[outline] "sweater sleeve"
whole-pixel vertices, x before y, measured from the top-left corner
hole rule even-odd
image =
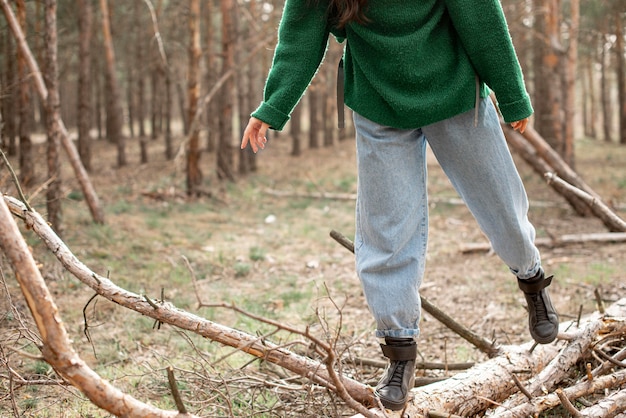
[[[480,79],[488,85],[494,92],[498,101],[498,106],[505,122],[513,122],[530,116],[534,112],[525,86],[522,71],[517,57],[514,48],[503,11],[499,0],[446,0],[446,5],[454,27],[460,38]]]
[[[329,30],[326,17],[326,9],[325,2],[314,3],[309,0],[286,0],[278,31],[278,40],[275,50],[272,64],[265,85],[263,102],[259,106],[251,115],[269,124],[272,129],[282,130],[288,120],[293,109],[301,98],[317,71],[324,57],[328,43],[329,35]]]

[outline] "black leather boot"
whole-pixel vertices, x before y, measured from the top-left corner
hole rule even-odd
[[[542,269],[533,278],[526,280],[520,280],[518,277],[518,286],[524,292],[528,307],[530,333],[534,340],[541,344],[548,344],[555,340],[558,333],[559,323],[559,318],[552,304],[546,288],[551,283],[553,276],[546,278]]]
[[[384,356],[390,359],[390,363],[385,374],[376,387],[375,393],[385,408],[394,411],[402,410],[407,402],[410,390],[413,388],[415,377],[415,362],[417,355],[417,346],[413,338],[403,338],[385,337],[386,344],[381,344],[381,348]]]

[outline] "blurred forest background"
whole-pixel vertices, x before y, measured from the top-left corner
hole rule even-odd
[[[91,143],[101,139],[117,147],[117,166],[147,162],[152,141],[164,141],[166,158],[171,159],[177,152],[171,138],[185,136],[188,195],[206,193],[205,176],[214,174],[218,180],[233,180],[255,168],[254,157],[236,152],[242,126],[261,99],[264,78],[270,66],[282,1],[201,0],[59,1],[56,25],[58,48],[54,67],[46,60],[47,33],[44,1],[15,0],[10,2],[34,58],[47,79],[57,78],[61,118],[77,142],[80,158],[88,172],[92,167]],[[583,136],[607,142],[626,144],[626,75],[624,36],[625,4],[623,0],[503,0],[503,5],[536,110],[534,127],[570,165],[575,166],[574,138]],[[37,169],[30,154],[34,134],[47,132],[45,103],[38,97],[27,61],[5,23],[0,35],[0,68],[2,128],[2,147],[10,156],[19,155],[19,177],[25,186],[32,184]],[[307,147],[331,146],[337,141],[335,89],[336,65],[343,48],[331,39],[326,61],[295,113],[287,130],[292,134],[294,156]],[[141,146],[140,161],[128,161],[127,141]],[[214,155],[201,161],[203,152]]]
[[[261,316],[302,326],[327,325],[328,318],[310,310],[332,289],[352,296],[340,310],[346,334],[345,351],[369,357],[380,352],[370,335],[372,325],[348,254],[328,239],[327,223],[349,233],[353,227],[353,201],[356,182],[353,166],[353,129],[347,108],[345,130],[337,129],[336,86],[337,66],[344,46],[331,37],[325,61],[283,132],[270,132],[271,152],[240,151],[241,130],[261,100],[264,80],[271,64],[283,0],[0,0],[0,144],[27,198],[89,267],[110,273],[119,286],[158,301],[171,300],[176,306],[253,334],[275,336],[272,327],[219,307],[203,305],[202,296],[214,301],[231,300]],[[173,366],[189,408],[207,416],[339,416],[348,409],[329,391],[317,392],[271,364],[260,362],[253,374],[250,358],[182,330],[154,332],[162,325],[105,300],[64,270],[38,239],[27,238],[83,358],[126,392],[164,408],[175,409],[163,370]],[[535,108],[532,125],[562,159],[585,177],[618,211],[626,189],[626,0],[501,0]],[[477,286],[477,280],[504,276],[503,267],[493,256],[460,257],[450,238],[479,241],[483,238],[466,211],[452,202],[456,195],[430,161],[433,205],[429,292],[443,287],[438,303],[483,334],[518,343],[526,340],[525,314],[510,285],[497,281]],[[108,416],[67,385],[39,356],[40,339],[22,298],[4,257],[0,265],[0,388],[0,416]],[[596,309],[589,297],[597,286],[604,284],[607,298],[615,300],[624,294],[625,247],[619,245],[547,251],[545,257],[563,284],[554,284],[556,305],[571,318],[578,308]],[[540,237],[595,232],[604,227],[598,220],[573,216],[526,167],[521,171],[532,197],[549,203],[532,207]],[[424,321],[424,359],[478,362],[486,358],[430,321]],[[0,192],[14,197],[20,193],[5,162],[0,160]],[[344,364],[344,371],[363,383],[375,383],[378,372]],[[475,305],[476,315],[463,308],[469,300]],[[307,347],[298,347],[300,355],[313,355]],[[503,295],[502,306],[488,295]]]

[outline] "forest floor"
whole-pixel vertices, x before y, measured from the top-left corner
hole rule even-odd
[[[210,197],[186,200],[183,161],[164,161],[161,143],[150,143],[150,163],[139,165],[137,141],[128,140],[129,166],[115,169],[115,147],[100,140],[94,144],[94,166],[91,177],[106,212],[106,225],[94,225],[68,163],[64,163],[63,241],[86,266],[126,289],[160,299],[161,295],[178,307],[224,325],[255,335],[271,334],[274,328],[225,308],[199,307],[199,301],[206,304],[232,303],[252,313],[324,336],[325,332],[338,333],[348,356],[384,360],[372,332],[374,325],[355,274],[353,255],[328,236],[331,229],[353,238],[354,199],[313,197],[315,193],[350,195],[356,191],[354,140],[344,140],[332,147],[304,151],[301,157],[289,156],[290,138],[282,135],[271,140],[265,150],[257,155],[259,170],[233,183],[220,183],[213,177],[215,154],[204,154],[202,161]],[[133,396],[164,408],[173,408],[164,369],[171,364],[176,369],[189,410],[203,416],[338,416],[350,413],[329,394],[287,377],[285,372],[207,340],[166,326],[158,328],[151,320],[100,298],[90,301],[94,292],[67,273],[32,232],[21,228],[42,271],[77,351],[96,371]],[[422,294],[455,319],[485,337],[507,345],[529,341],[525,303],[512,274],[495,255],[483,252],[465,254],[460,251],[463,244],[487,242],[431,155],[429,160],[430,240]],[[588,243],[541,249],[545,270],[556,277],[549,290],[563,321],[596,310],[594,291],[598,289],[607,304],[626,295],[626,243]],[[48,417],[107,416],[71,388],[52,385],[23,385],[8,382],[6,366],[0,363],[0,416]],[[626,147],[589,140],[579,140],[576,149],[576,169],[583,179],[623,217],[626,201]],[[516,158],[531,201],[530,217],[540,237],[557,237],[565,234],[607,232],[599,219],[579,217],[528,165]],[[37,353],[24,328],[33,328],[29,313],[9,266],[1,259],[0,344]],[[421,321],[420,354],[426,362],[481,362],[485,356],[426,313]],[[45,364],[6,350],[0,354],[26,379],[55,379],[55,373]],[[26,192],[36,210],[45,215],[45,192],[36,190],[45,180],[45,145],[38,145],[38,183]],[[381,371],[346,366],[346,372],[363,383],[374,384]],[[0,190],[16,196],[5,171],[0,171]],[[425,376],[446,377],[451,371],[424,371]],[[294,338],[280,333],[267,338],[284,342]],[[297,193],[310,196],[277,196],[273,191]],[[85,317],[89,325],[91,342],[84,335]],[[306,347],[293,346],[294,350],[306,355]]]

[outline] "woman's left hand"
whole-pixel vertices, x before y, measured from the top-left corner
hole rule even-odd
[[[525,130],[528,124],[529,119],[527,118],[514,122],[511,123],[511,127],[515,130],[519,131],[520,133],[524,133]]]

